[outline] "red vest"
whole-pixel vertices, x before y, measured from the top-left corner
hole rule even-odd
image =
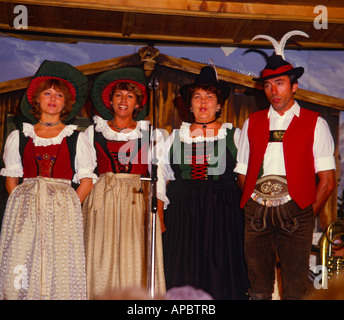
[[[118,173],[140,174],[141,175],[147,176],[148,172],[148,154],[149,146],[147,142],[142,143],[144,139],[138,139],[127,141],[107,141],[101,132],[94,131],[94,144],[97,155],[97,173],[98,175],[109,172]]]
[[[46,169],[43,175],[48,177],[72,180],[73,172],[70,159],[70,155],[67,143],[65,137],[61,143],[59,147],[56,155],[56,159],[50,168]],[[52,155],[51,149],[54,149],[53,154],[55,154],[56,150],[55,146],[53,145],[45,147],[34,147],[32,138],[30,138],[27,143],[24,150],[23,155],[23,166],[24,178],[34,178],[40,175],[40,171],[35,158],[38,157],[44,157],[45,155],[44,150],[46,150],[46,155]]]
[[[315,202],[316,188],[315,173],[313,151],[314,133],[317,120],[319,113],[311,111],[307,109],[301,108],[299,117],[294,116],[290,124],[283,137],[283,146],[286,174],[290,197],[303,209]],[[253,192],[263,161],[265,153],[269,140],[269,121],[268,114],[269,108],[250,115],[249,119],[248,136],[250,148],[250,154],[243,193],[240,205],[243,207]]]

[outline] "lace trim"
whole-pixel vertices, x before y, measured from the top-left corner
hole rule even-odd
[[[207,137],[200,136],[193,138],[190,137],[190,129],[191,123],[183,122],[182,123],[179,132],[179,136],[181,141],[186,143],[205,142],[215,141],[220,139],[224,139],[226,137],[227,133],[226,129],[232,129],[233,127],[232,123],[223,123],[221,127],[218,131],[218,132],[217,136]]]
[[[17,177],[19,178],[23,176],[23,169],[21,167],[17,167],[15,168],[2,168],[0,171],[0,175],[3,176],[13,177]]]
[[[110,128],[106,120],[98,116],[94,116],[93,120],[96,124],[95,129],[97,132],[101,132],[103,135],[107,140],[126,141],[133,139],[137,139],[142,137],[142,133],[141,130],[149,130],[149,121],[143,120],[137,122],[137,124],[136,128],[131,131],[126,133],[118,132],[115,131]]]
[[[65,137],[70,136],[71,136],[76,129],[77,129],[77,125],[68,125],[60,132],[58,136],[51,138],[42,138],[36,135],[33,125],[28,123],[23,123],[23,132],[26,137],[28,137],[32,138],[35,146],[46,146],[60,144]]]

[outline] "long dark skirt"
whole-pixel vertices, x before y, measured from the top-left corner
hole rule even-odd
[[[173,287],[189,285],[203,290],[211,295],[215,299],[225,300],[230,299],[247,299],[248,282],[243,250],[244,236],[244,214],[239,205],[241,193],[235,181],[221,180],[217,181],[189,180],[179,180],[169,182],[167,195],[171,201],[165,213],[165,219],[166,230],[163,235],[164,261],[167,290]]]

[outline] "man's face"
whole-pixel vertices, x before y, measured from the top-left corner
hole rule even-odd
[[[294,102],[294,95],[299,85],[295,83],[291,85],[289,75],[284,75],[269,79],[264,81],[264,90],[267,98],[271,104],[275,111],[282,115],[289,109],[293,106]]]

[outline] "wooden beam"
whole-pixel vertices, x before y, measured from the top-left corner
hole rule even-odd
[[[54,36],[49,40],[53,42],[55,38],[59,41],[63,41],[64,38],[66,42],[74,42],[78,41],[67,37],[75,37],[82,41],[83,37],[90,38],[100,38],[109,39],[114,41],[120,39],[136,40],[141,41],[143,45],[144,42],[167,41],[165,42],[188,43],[204,43],[225,46],[244,46],[265,47],[263,46],[271,47],[271,43],[263,40],[257,40],[253,41],[244,39],[238,44],[235,39],[227,38],[205,37],[197,37],[177,35],[168,35],[142,34],[132,33],[126,37],[120,32],[97,31],[81,30],[56,28],[40,27],[30,26],[30,32],[56,35],[60,35],[58,37]],[[307,48],[330,49],[344,49],[344,42],[321,42],[297,41],[298,47]],[[6,25],[0,23],[0,29],[7,30],[14,30]],[[19,37],[25,39],[26,31],[22,31]],[[32,37],[28,35],[26,39],[32,39]],[[49,36],[43,36],[48,41]],[[294,45],[289,45],[288,47],[292,48]],[[129,32],[128,28],[125,32]],[[42,38],[42,35],[37,37]]]
[[[300,47],[321,49],[325,48],[338,49],[344,49],[344,41],[339,37],[344,25],[344,6],[327,6],[328,15],[329,30],[314,34],[313,21],[316,16],[313,5],[306,5],[304,0],[302,5],[297,5],[295,0],[290,4],[272,4],[268,0],[264,3],[254,3],[219,1],[172,0],[146,0],[88,0],[19,0],[14,3],[10,1],[0,0],[0,3],[7,13],[0,21],[0,29],[12,31],[14,35],[18,34],[29,37],[34,37],[40,34],[44,37],[51,36],[52,42],[55,37],[61,39],[63,35],[68,43],[72,36],[81,41],[93,41],[101,38],[106,41],[127,40],[139,41],[143,44],[149,42],[202,43],[212,45],[239,46],[272,46],[266,41],[261,39],[253,42],[248,39],[250,32],[269,22],[274,25],[281,21],[285,29],[289,21],[293,21],[293,28],[300,28],[305,31],[310,28],[315,36],[308,39],[301,38],[298,43]],[[51,27],[49,22],[40,23],[39,16],[46,8],[55,9],[67,8],[76,9],[76,14],[95,15],[100,18],[92,22],[101,27],[101,18],[103,13],[116,13],[117,19],[121,19],[122,26],[108,24],[107,28],[92,29],[92,25],[82,24],[81,29],[67,20],[60,24],[56,23]],[[208,18],[211,23],[212,30],[217,28],[217,20],[222,31],[227,30],[223,33],[194,31],[191,26],[184,34],[183,30],[163,29],[159,28],[159,20],[147,30],[143,27],[145,19],[162,19],[162,26],[166,17],[169,23],[180,22],[184,25],[188,25],[189,17],[206,24]],[[11,22],[14,18],[13,9],[16,4],[28,5],[29,14],[35,23],[29,24],[29,30],[15,30]],[[328,36],[331,30],[336,30],[337,36]],[[232,19],[235,19],[235,29],[231,23]],[[331,21],[340,23],[332,26]],[[274,31],[276,26],[269,26]],[[296,46],[289,43],[288,47]]]
[[[123,32],[121,32],[124,37],[130,37],[132,33],[133,26],[134,26],[135,19],[135,15],[136,14],[132,13],[125,12],[123,16],[122,31]]]
[[[339,42],[325,42],[321,41],[317,42],[307,41],[306,42],[302,41],[297,41],[297,46],[304,49],[307,48],[328,49],[343,49],[344,47],[344,43],[343,41]],[[271,42],[263,40],[254,40],[253,42],[250,40],[242,40],[240,44],[241,46],[260,47],[267,47],[272,48],[271,46]],[[290,45],[286,45],[286,48],[290,47],[291,48],[294,46]]]
[[[148,13],[175,15],[193,16],[218,18],[239,19],[291,21],[298,21],[313,22],[318,13],[314,13],[315,4],[281,4],[261,3],[252,3],[225,1],[170,0],[144,0],[88,0],[90,1],[81,0],[16,0],[16,3],[21,4],[47,6],[54,6],[113,11]],[[327,6],[328,18],[328,23],[337,23],[344,24],[344,6]],[[0,2],[5,2],[12,3],[12,1],[0,0]]]
[[[306,101],[312,103],[324,106],[342,111],[344,111],[344,100],[339,98],[326,95],[306,90],[302,89],[298,89],[295,94],[295,99],[298,100]]]

